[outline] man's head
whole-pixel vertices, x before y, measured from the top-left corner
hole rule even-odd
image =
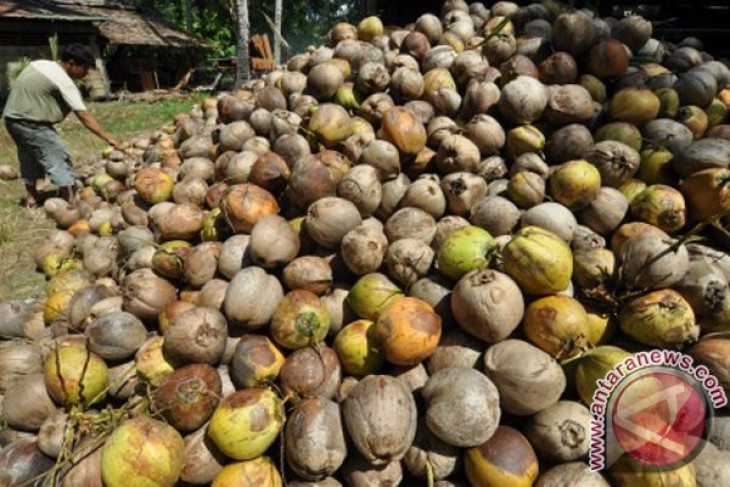
[[[89,47],[79,44],[71,44],[64,48],[61,54],[61,63],[64,68],[71,78],[78,79],[84,78],[88,72],[89,68],[95,64],[95,59]]]

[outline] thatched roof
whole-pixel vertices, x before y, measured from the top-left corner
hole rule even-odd
[[[45,20],[79,22],[92,22],[100,34],[108,40],[110,44],[125,45],[141,45],[163,47],[211,47],[210,43],[188,33],[152,12],[146,11],[117,0],[0,0],[0,22],[5,18],[29,20]]]

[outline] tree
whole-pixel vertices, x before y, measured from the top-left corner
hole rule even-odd
[[[274,22],[275,26],[274,39],[274,61],[277,66],[281,63],[281,47],[282,41],[281,37],[282,19],[282,0],[276,0],[275,5],[275,15]]]
[[[249,48],[250,27],[249,23],[248,0],[236,0],[235,4],[236,8],[236,16],[237,62],[235,88],[240,87],[245,80],[250,80],[251,74]]]
[[[192,11],[193,5],[193,0],[184,0],[185,23],[185,27],[188,32],[193,33],[193,15]]]

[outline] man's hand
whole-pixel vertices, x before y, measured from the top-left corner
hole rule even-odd
[[[107,133],[101,125],[91,113],[87,111],[77,111],[76,114],[80,121],[86,128],[112,146],[118,149],[120,145],[116,140]]]

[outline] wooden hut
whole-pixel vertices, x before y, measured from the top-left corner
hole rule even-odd
[[[90,73],[89,84],[97,96],[108,93],[110,89],[126,89],[137,91],[174,86],[180,77],[195,63],[203,59],[202,53],[212,45],[192,35],[153,13],[118,0],[0,0],[0,92],[7,92],[12,74],[25,59],[51,58],[51,39],[55,38],[60,47],[73,43],[89,45],[97,58],[96,69]]]

